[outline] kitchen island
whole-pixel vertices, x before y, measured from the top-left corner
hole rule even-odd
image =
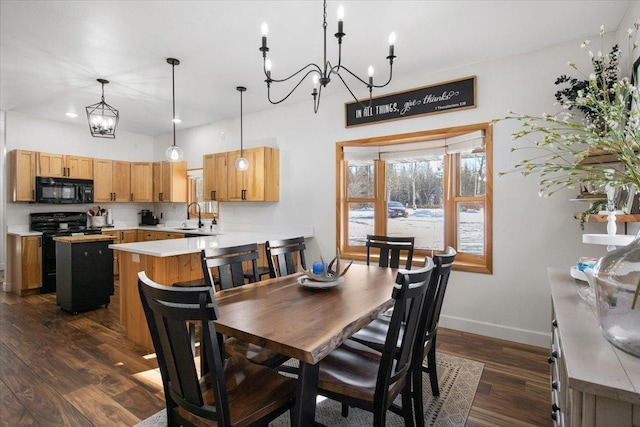
[[[138,292],[137,275],[139,271],[145,271],[148,277],[160,284],[169,285],[179,282],[201,279],[203,275],[200,259],[201,250],[209,248],[221,248],[256,243],[260,245],[260,254],[259,265],[267,265],[263,244],[268,240],[277,240],[303,236],[307,239],[313,237],[312,229],[303,229],[284,232],[227,232],[215,236],[195,237],[167,240],[150,241],[109,245],[109,248],[119,252],[120,304],[120,320],[125,330],[126,337],[149,349],[154,349]]]

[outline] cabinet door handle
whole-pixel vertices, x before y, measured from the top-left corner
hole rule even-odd
[[[32,190],[32,199],[35,200],[35,190]]]
[[[216,192],[217,191],[213,190],[211,192],[211,198],[212,200],[216,200]]]
[[[41,247],[42,245],[42,238],[39,238],[38,241],[38,247]]]
[[[133,201],[133,193],[131,193],[130,196],[130,201]]]

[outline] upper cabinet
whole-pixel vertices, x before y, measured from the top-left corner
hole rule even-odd
[[[13,150],[9,153],[10,171],[10,200],[16,202],[30,202],[35,201],[35,187],[36,165],[36,159],[37,153],[33,151],[19,150]]]
[[[50,177],[63,177],[79,179],[93,179],[93,158],[49,153],[37,152],[37,176]]]
[[[249,163],[249,168],[244,171],[238,171],[235,167],[235,162],[241,155],[240,151],[235,151],[228,153],[228,171],[227,175],[228,183],[228,201],[279,201],[279,149],[268,147],[257,147],[244,150],[242,153]]]
[[[227,201],[227,153],[216,153],[216,154],[203,155],[203,196],[205,201]]]
[[[186,161],[176,162],[163,161],[153,163],[153,202],[178,202],[187,203],[187,165]]]
[[[131,162],[131,196],[130,201],[137,202],[153,202],[153,167],[151,162]]]
[[[94,202],[126,202],[130,201],[131,191],[131,180],[130,163],[125,161],[120,161],[104,159],[94,159],[93,163],[94,177]]]

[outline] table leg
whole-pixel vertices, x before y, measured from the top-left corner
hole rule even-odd
[[[315,414],[317,390],[319,368],[319,364],[309,364],[300,360],[300,364],[296,396],[296,401],[293,413],[292,427],[307,427],[315,424]]]

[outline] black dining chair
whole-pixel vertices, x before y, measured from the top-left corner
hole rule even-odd
[[[430,262],[424,268],[398,272],[392,295],[394,306],[382,351],[378,351],[354,340],[348,340],[321,360],[319,368],[318,393],[331,399],[372,412],[374,417],[374,426],[381,427],[385,425],[387,411],[390,409],[401,414],[407,426],[413,426],[413,418],[411,384],[411,368],[418,337],[420,316],[428,289],[434,264]],[[400,393],[402,397],[402,408],[392,407],[393,401]]]
[[[428,372],[433,396],[439,396],[439,388],[436,363],[436,341],[439,319],[444,298],[453,263],[457,254],[456,250],[448,246],[445,253],[433,256],[434,269],[431,278],[431,286],[426,298],[426,302],[420,317],[420,334],[423,338],[421,350],[416,353],[416,359],[414,364],[412,386],[414,397],[414,406],[416,410],[416,423],[419,427],[424,425],[422,385],[422,372]],[[381,316],[354,334],[350,339],[379,350],[383,348],[387,331],[390,325],[390,319]]]
[[[283,376],[272,370],[252,363],[241,357],[224,358],[221,352],[220,337],[216,332],[214,321],[218,317],[213,287],[190,287],[186,288],[160,285],[149,279],[143,271],[138,276],[139,293],[151,335],[162,378],[167,411],[167,426],[215,425],[220,426],[235,426],[264,425],[293,407],[295,399],[296,381]],[[210,370],[205,373],[198,373],[196,358],[191,345],[187,321],[199,321],[202,326],[202,344],[207,350],[203,352]]]
[[[201,260],[205,282],[209,286],[214,286],[213,271],[216,271],[219,282],[218,287],[223,290],[245,285],[245,274],[249,270],[253,282],[257,282],[257,261],[259,257],[258,246],[255,242],[251,244],[222,248],[210,248],[201,250]],[[239,340],[234,337],[229,337],[225,342],[224,348],[226,353],[232,356],[242,356],[252,362],[272,368],[277,368],[289,359],[288,357],[251,343]],[[247,270],[242,266],[247,262],[252,266]]]
[[[378,253],[378,265],[382,267],[399,268],[402,259],[405,259],[404,268],[411,269],[414,249],[415,237],[398,237],[375,235],[366,235],[366,264],[369,265],[376,252]]]
[[[270,240],[265,243],[265,248],[267,257],[269,272],[271,278],[279,277],[292,274],[299,270],[298,265],[306,271],[305,249],[306,251],[305,240],[303,236],[294,238],[279,240]]]

